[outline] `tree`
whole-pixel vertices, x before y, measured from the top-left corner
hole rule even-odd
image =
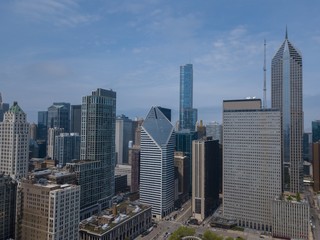
[[[230,237],[228,237],[224,240],[234,240],[234,238]]]
[[[202,238],[204,240],[223,240],[223,237],[219,236],[211,231],[210,230],[206,230],[203,235]]]
[[[180,227],[174,232],[173,233],[170,237],[169,240],[179,240],[183,237],[188,236],[194,236],[195,232],[195,229],[194,228],[184,227],[186,226],[182,226]]]
[[[296,195],[296,198],[299,203],[301,201],[301,197],[299,191]]]

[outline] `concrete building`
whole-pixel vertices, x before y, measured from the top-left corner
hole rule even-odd
[[[124,164],[128,163],[128,147],[129,141],[133,141],[134,140],[133,129],[133,125],[132,120],[125,116],[125,115],[121,115],[116,118],[116,128],[115,143],[117,160],[117,164]]]
[[[197,121],[197,109],[193,109],[193,65],[191,64],[185,64],[187,65],[180,66],[180,93],[179,116],[179,130],[187,129],[193,131],[195,130],[195,126]]]
[[[47,149],[47,157],[54,159],[55,155],[55,143],[56,137],[60,135],[60,134],[65,132],[66,131],[62,128],[58,128],[56,127],[54,128],[49,128],[48,131]]]
[[[152,206],[152,216],[161,219],[172,212],[174,208],[174,151],[175,135],[173,126],[163,113],[158,107],[152,107],[147,116],[142,126],[141,133],[141,147],[140,170],[140,199],[141,203]]]
[[[140,146],[135,145],[134,144],[132,148],[129,148],[129,165],[131,165],[131,175],[130,188],[130,192],[134,193],[139,191],[140,177]],[[140,140],[139,141],[140,143]]]
[[[78,133],[59,133],[61,134],[55,137],[54,155],[53,159],[56,160],[61,167],[66,165],[66,163],[70,162],[75,159],[79,160],[80,158],[80,137]]]
[[[0,194],[1,198],[0,203],[0,211],[1,215],[0,220],[0,239],[14,239],[15,235],[15,222],[16,216],[15,218],[16,210],[16,204],[17,182],[15,181],[9,176],[1,173],[0,176]]]
[[[281,160],[281,111],[270,109],[261,109],[261,99],[244,99],[242,100],[225,100],[223,103],[223,213],[225,218],[237,220],[238,225],[264,231],[270,231],[272,226],[271,209],[271,201],[282,193],[281,176],[282,163]]]
[[[131,186],[132,172],[132,166],[128,164],[117,164],[115,168],[115,175],[125,176],[123,175],[125,175],[127,179],[127,183],[129,187]]]
[[[213,140],[210,138],[205,138],[200,140],[194,140],[192,144],[193,149],[192,150],[192,208],[193,217],[201,222],[210,215],[219,204],[220,172],[220,164],[221,166],[219,144],[218,140]]]
[[[282,197],[275,198],[272,202],[272,233],[273,237],[282,238],[294,239],[309,240],[309,229],[310,209],[308,201],[305,199],[303,199],[303,195],[299,196],[295,194],[289,193],[287,192],[280,196]]]
[[[190,161],[188,157],[182,152],[175,152],[174,155],[174,165],[177,169],[178,177],[178,192],[181,203],[183,203],[189,199],[189,189],[190,189],[189,185]]]
[[[21,202],[18,212],[18,229],[16,233],[16,239],[32,240],[41,239],[55,240],[58,239],[78,239],[79,234],[78,225],[80,220],[79,216],[80,204],[80,186],[65,184],[61,185],[52,183],[46,179],[41,179],[37,182],[33,182],[32,180],[23,180],[19,186],[19,199]]]
[[[14,102],[13,104],[5,114],[3,122],[0,122],[0,172],[9,175],[14,179],[19,179],[27,176],[28,170],[29,148],[29,125],[26,120],[26,115],[23,111],[19,106],[17,102]]]
[[[282,115],[282,160],[284,165],[283,168],[283,190],[296,193],[303,191],[303,161],[302,154],[303,132],[303,98],[302,87],[303,83],[302,68],[302,57],[300,51],[296,49],[290,41],[289,41],[287,32],[286,31],[285,39],[272,60],[271,69],[271,102],[272,108],[279,109]]]
[[[126,240],[124,239],[133,240],[141,234],[146,231],[152,226],[152,222],[151,207],[149,206],[133,203],[135,202],[124,202],[118,205],[114,205],[113,208],[104,210],[100,215],[95,215],[80,222],[79,239],[82,240],[94,239],[95,240]]]

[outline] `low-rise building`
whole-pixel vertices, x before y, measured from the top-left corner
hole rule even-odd
[[[79,231],[79,239],[82,240],[94,239],[95,240],[122,240],[129,239],[127,240],[135,239],[137,236],[146,231],[152,226],[152,221],[151,206],[144,205],[131,202],[124,202],[118,205],[114,204],[112,208],[102,211],[99,215],[95,215],[80,222]]]
[[[308,239],[309,235],[309,226],[310,210],[308,200],[304,199],[303,195],[286,192],[277,198],[272,201],[272,235],[275,237],[297,239]]]

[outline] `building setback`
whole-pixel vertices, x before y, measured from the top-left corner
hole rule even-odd
[[[163,113],[158,107],[152,107],[143,123],[141,131],[141,147],[140,170],[140,199],[141,203],[152,206],[152,216],[161,219],[172,212],[174,207],[174,155],[175,135],[173,126]]]
[[[238,225],[264,231],[271,231],[272,227],[271,208],[271,201],[282,193],[281,180],[281,115],[280,111],[271,109],[261,109],[261,99],[245,99],[243,100],[225,100],[223,103],[223,211],[224,217],[237,220]]]

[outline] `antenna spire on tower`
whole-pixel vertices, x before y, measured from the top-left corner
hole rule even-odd
[[[288,35],[287,24],[286,26],[285,39],[288,39]]]
[[[267,107],[266,92],[266,40],[264,40],[264,65],[263,69],[264,73],[264,80],[263,95],[263,108],[266,109]]]

